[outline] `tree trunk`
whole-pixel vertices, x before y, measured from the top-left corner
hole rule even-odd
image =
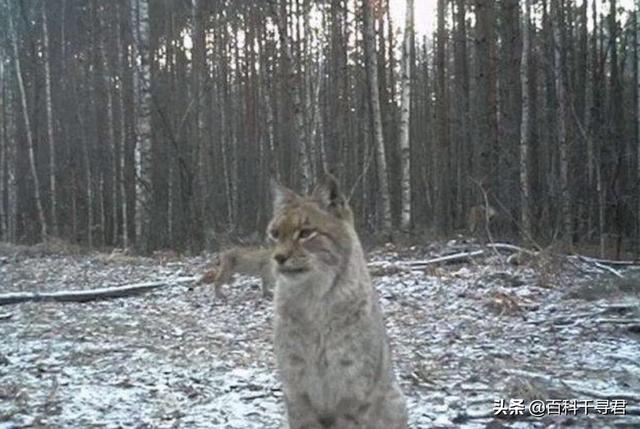
[[[5,202],[5,175],[8,146],[7,125],[7,117],[6,113],[7,109],[7,103],[4,68],[4,61],[0,61],[0,241],[8,241],[7,232],[7,219],[4,202]]]
[[[374,24],[372,13],[372,3],[368,0],[363,0],[362,3],[363,10],[364,38],[366,66],[368,79],[369,97],[373,119],[373,137],[376,150],[376,159],[378,171],[378,182],[382,207],[382,228],[385,233],[391,232],[391,209],[388,180],[388,174],[381,115],[378,80],[378,71],[375,44]]]
[[[40,184],[37,172],[35,151],[31,126],[30,116],[27,103],[27,96],[22,75],[19,51],[17,29],[14,25],[13,20],[13,11],[9,11],[9,30],[13,48],[15,72],[19,90],[24,123],[28,148],[28,154],[30,170],[33,182],[37,214],[40,226],[40,239],[44,242],[47,238],[48,234],[46,221],[40,193]]]
[[[555,87],[557,100],[557,107],[556,114],[558,122],[558,136],[560,171],[560,178],[561,212],[563,236],[565,243],[569,244],[572,240],[571,207],[568,172],[569,168],[567,133],[567,99],[565,81],[565,49],[561,32],[562,30],[562,20],[563,12],[561,8],[561,0],[554,0],[553,27],[555,61],[554,68]]]
[[[118,214],[117,197],[118,186],[117,175],[118,156],[116,142],[114,116],[114,108],[112,86],[112,76],[111,67],[106,52],[104,35],[99,35],[99,53],[104,75],[104,87],[106,95],[107,135],[109,151],[109,161],[110,173],[107,177],[106,183],[108,187],[110,206],[109,222],[111,235],[107,237],[107,219],[105,210],[105,223],[103,231],[105,243],[109,243],[113,245],[117,244],[117,218]],[[103,15],[105,11],[103,7],[102,10],[97,11],[101,28],[106,28]]]
[[[50,55],[46,8],[46,3],[43,1],[41,10],[42,14],[43,48],[43,59],[45,71],[45,95],[47,128],[47,134],[49,146],[49,181],[51,226],[53,236],[58,236],[57,206],[56,185],[56,165],[54,131],[54,124],[52,103],[51,86]]]
[[[204,8],[205,2],[201,0],[192,0],[192,19],[193,31],[192,35],[193,45],[191,54],[192,64],[192,91],[195,101],[194,105],[195,127],[195,152],[197,156],[195,161],[196,175],[196,191],[194,195],[194,204],[195,212],[192,218],[195,222],[204,222],[203,227],[208,227],[210,223],[215,223],[215,219],[211,219],[212,216],[203,216],[203,213],[213,213],[207,203],[207,176],[209,169],[206,135],[206,113],[207,109],[205,91],[206,51],[205,47]]]
[[[456,179],[457,183],[456,200],[456,210],[458,217],[458,221],[465,219],[464,214],[469,204],[468,186],[464,185],[469,181],[465,174],[471,174],[468,161],[471,152],[469,126],[469,105],[470,101],[468,61],[467,54],[466,0],[455,0],[455,13],[451,21],[455,22],[454,45],[455,112],[457,116],[455,124],[455,130],[458,152],[456,163]]]
[[[637,32],[640,31],[640,0],[637,0],[635,9],[634,30],[634,53],[635,59],[634,64],[634,68],[636,91],[636,146],[637,155],[636,176],[636,194],[637,198],[636,215],[637,228],[636,233],[636,250],[637,256],[640,255],[640,37]]]
[[[297,147],[301,168],[301,187],[304,193],[309,190],[311,182],[311,170],[309,154],[307,150],[308,146],[306,141],[305,122],[305,113],[303,109],[301,91],[302,93],[302,82],[296,75],[296,71],[292,49],[292,42],[287,27],[287,13],[285,0],[279,0],[279,10],[274,14],[277,24],[280,41],[284,58],[288,90],[291,98],[294,117],[294,143]]]
[[[94,223],[95,219],[94,206],[93,177],[93,171],[91,163],[90,148],[91,143],[88,138],[83,119],[83,112],[78,110],[77,113],[78,125],[81,131],[81,139],[83,162],[85,170],[86,179],[85,188],[85,192],[87,211],[87,244],[90,248],[93,247],[94,241],[93,233],[94,229]]]
[[[408,231],[411,226],[411,191],[410,158],[410,133],[411,81],[413,29],[413,0],[407,0],[406,9],[406,18],[402,56],[401,108],[399,144],[400,148],[401,176],[401,230]]]
[[[516,153],[520,140],[521,98],[520,65],[522,44],[520,38],[520,2],[516,0],[500,0],[498,8],[497,31],[500,41],[499,45],[498,58],[499,73],[497,73],[498,83],[498,142],[496,178],[494,176],[494,194],[502,209],[507,213],[516,215],[519,202],[516,196],[518,192],[518,173],[515,167],[517,157]]]
[[[476,0],[476,27],[477,69],[478,73],[477,80],[476,121],[478,132],[477,149],[474,150],[479,165],[474,173],[485,188],[491,199],[495,194],[495,182],[497,178],[497,154],[498,150],[497,129],[497,84],[496,67],[495,2],[487,0]],[[478,198],[474,203],[480,203],[483,198]]]
[[[438,233],[447,234],[451,227],[450,211],[451,197],[450,175],[451,145],[449,122],[449,101],[446,64],[447,65],[446,45],[448,37],[446,31],[446,0],[439,0],[437,10],[437,32],[435,64],[436,68],[436,113],[437,145],[435,150],[434,181],[436,185],[435,217]]]
[[[118,107],[120,119],[119,124],[119,135],[120,141],[118,158],[119,166],[119,175],[116,181],[119,183],[121,204],[120,210],[122,221],[121,227],[122,237],[122,246],[126,249],[129,245],[129,229],[127,197],[126,174],[126,161],[127,133],[125,119],[126,113],[124,95],[125,91],[124,87],[125,67],[125,46],[123,45],[121,33],[121,24],[122,16],[121,9],[118,5],[116,32],[117,42],[119,83],[118,92]]]
[[[136,123],[135,168],[136,173],[135,202],[136,245],[143,251],[149,251],[150,235],[149,227],[152,196],[151,167],[151,117],[150,113],[151,103],[151,89],[150,62],[151,58],[149,46],[150,41],[149,28],[149,0],[133,0],[131,4],[132,26],[134,37],[134,47],[135,57],[134,70],[137,87],[136,113],[135,117]]]
[[[530,26],[531,0],[525,0],[524,19],[522,29],[522,49],[521,72],[522,106],[521,126],[520,135],[520,175],[521,209],[521,235],[524,241],[531,240],[530,207],[529,161],[529,150],[531,130],[530,121],[529,77],[530,51]]]

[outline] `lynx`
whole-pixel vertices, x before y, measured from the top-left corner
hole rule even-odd
[[[274,182],[272,186],[274,201],[274,214],[267,231],[275,243],[273,254],[276,285],[274,303],[274,345],[279,376],[282,382],[289,429],[353,428],[372,429],[407,429],[407,414],[405,400],[396,381],[391,362],[391,353],[377,294],[371,282],[360,241],[354,229],[352,213],[333,176],[327,176],[310,196],[302,197]]]
[[[480,233],[484,230],[486,225],[489,224],[490,225],[493,218],[497,215],[497,211],[491,206],[477,205],[470,208],[469,213],[467,217],[467,224],[470,234],[474,235]]]
[[[257,247],[255,248],[236,248],[223,252],[220,256],[217,268],[208,272],[201,278],[200,283],[209,283],[213,282],[215,286],[215,294],[216,298],[225,298],[222,290],[222,286],[231,282],[234,274],[240,274],[256,276],[261,278],[262,282],[262,296],[266,298],[271,297],[273,288],[275,282],[271,268],[271,249]]]

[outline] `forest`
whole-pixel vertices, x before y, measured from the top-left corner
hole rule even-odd
[[[271,0],[267,1],[75,0],[4,0],[0,8],[0,241],[34,244],[55,237],[90,247],[134,247],[143,252],[166,248],[195,251],[214,248],[228,237],[262,237],[270,214],[270,177],[304,192],[323,171],[331,171],[347,189],[360,232],[375,236],[407,233],[421,238],[448,237],[467,229],[470,215],[490,213],[493,236],[544,246],[557,243],[600,256],[619,257],[640,252],[640,143],[638,121],[638,18],[631,2],[558,0],[434,1],[435,28],[416,33],[414,0]],[[393,7],[408,10],[398,20]]]
[[[395,402],[371,384],[397,378],[411,428],[640,428],[640,0],[0,0],[0,428],[115,428],[261,429],[282,427],[290,416],[315,418],[313,427],[365,427],[353,415],[377,413]],[[317,383],[298,398],[344,405],[345,414],[290,412],[291,383],[282,375],[282,355]],[[302,224],[298,202],[321,220]],[[361,403],[354,386],[378,402]],[[287,258],[309,262],[286,269]],[[273,211],[269,232],[273,246],[262,246]],[[350,379],[363,362],[365,377]],[[310,200],[291,197],[315,189]],[[305,256],[291,258],[290,245]],[[295,348],[283,352],[281,339]]]

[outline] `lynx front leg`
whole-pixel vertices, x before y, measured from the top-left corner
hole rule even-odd
[[[408,417],[404,398],[397,385],[392,384],[384,395],[374,402],[373,406],[369,407],[365,421],[369,421],[366,426],[369,429],[408,429]]]
[[[219,283],[216,283],[215,286],[215,296],[217,300],[221,300],[225,301],[227,299],[227,295],[222,291],[222,287],[223,285]]]
[[[262,281],[262,295],[264,299],[272,299],[274,295],[274,291],[275,285],[272,279],[267,276],[263,276]]]
[[[322,429],[331,428],[334,422],[323,422],[319,420],[315,411],[311,406],[309,398],[305,393],[300,395],[295,395],[294,399],[290,399],[285,396],[285,402],[287,413],[288,426],[283,425],[284,428],[293,429]]]

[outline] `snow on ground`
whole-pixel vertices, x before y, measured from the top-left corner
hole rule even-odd
[[[409,403],[411,428],[443,428],[640,427],[640,272],[627,270],[624,280],[611,280],[611,274],[584,263],[550,260],[518,266],[506,264],[506,257],[490,254],[477,260],[419,271],[390,269],[373,278],[383,305],[398,376]],[[28,427],[71,428],[277,428],[283,411],[282,396],[275,372],[271,336],[271,302],[262,300],[258,280],[241,276],[227,291],[228,302],[216,302],[211,287],[170,286],[138,297],[87,303],[29,303],[0,307],[0,429]],[[167,263],[147,258],[113,259],[95,255],[0,256],[0,292],[86,289],[200,274],[207,262],[203,256]],[[598,415],[593,408],[587,415],[508,419],[493,417],[494,401],[514,399],[581,399],[627,398],[629,416]],[[430,258],[455,251],[444,245],[400,250],[389,248],[373,252],[370,259],[397,267],[403,260]]]

